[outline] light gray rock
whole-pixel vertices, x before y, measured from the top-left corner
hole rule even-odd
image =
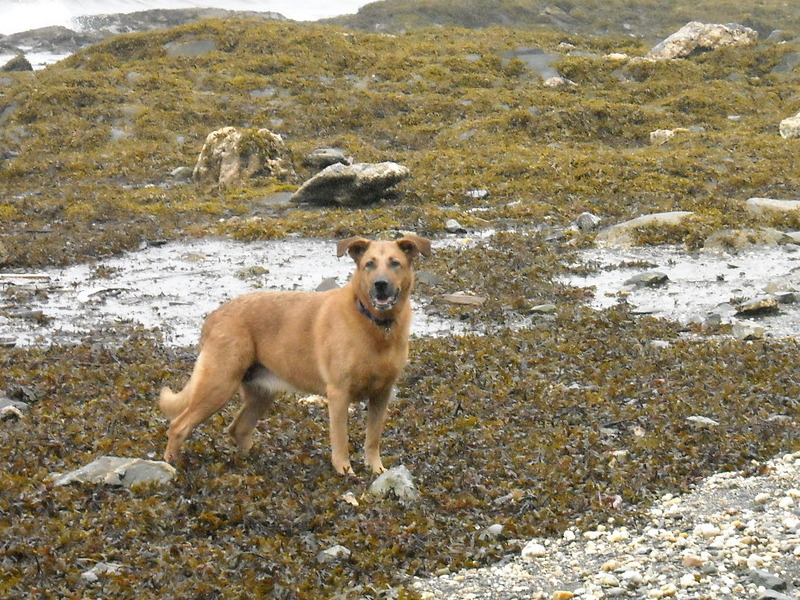
[[[741,341],[758,340],[763,339],[766,331],[764,327],[748,323],[737,322],[732,325],[732,336],[736,339]]]
[[[769,212],[788,212],[800,210],[800,200],[783,200],[768,198],[753,197],[748,199],[745,204],[746,209],[750,212],[756,214],[763,214]]]
[[[575,224],[580,231],[585,232],[591,232],[596,230],[599,226],[602,220],[600,217],[589,212],[585,212],[577,217]]]
[[[766,314],[774,313],[778,311],[778,302],[776,298],[772,296],[763,296],[757,298],[751,299],[744,302],[739,305],[737,315],[742,316],[758,316]]]
[[[617,224],[604,229],[599,232],[595,241],[601,245],[628,245],[632,243],[632,232],[638,227],[669,226],[680,224],[685,219],[694,213],[690,211],[670,211],[672,212],[655,213],[641,216],[622,223]]]
[[[667,274],[659,271],[648,271],[636,275],[626,280],[623,284],[639,287],[655,287],[663,285],[669,282],[669,278]]]
[[[103,456],[78,469],[56,477],[53,481],[53,485],[62,486],[77,482],[101,484],[129,487],[135,484],[146,483],[164,484],[172,480],[176,473],[175,468],[165,462],[140,459],[109,456]]]
[[[352,159],[345,154],[343,150],[336,148],[319,148],[314,150],[305,157],[304,164],[318,171],[337,163],[348,165],[352,164]]]
[[[703,247],[703,251],[722,252],[735,252],[755,246],[775,246],[785,244],[796,243],[792,237],[780,231],[768,228],[760,229],[729,229],[716,232],[710,235],[706,240]]]
[[[705,24],[694,21],[689,23],[654,47],[644,58],[658,60],[684,58],[696,53],[713,50],[727,45],[746,45],[754,43],[758,36],[756,31],[738,24]]]
[[[382,497],[392,491],[403,504],[408,504],[413,502],[418,498],[419,493],[414,483],[413,478],[410,472],[404,465],[400,465],[389,470],[380,475],[370,486],[368,491],[371,495]]]
[[[266,129],[240,129],[233,127],[225,127],[209,134],[206,140],[193,171],[193,179],[202,182],[212,182],[224,187],[242,183],[255,177],[273,177],[285,181],[293,180],[296,176],[289,157],[289,153],[281,137]]]
[[[338,544],[336,545],[321,551],[317,555],[317,561],[322,564],[329,563],[338,560],[343,560],[349,558],[351,555],[351,551],[347,548]]]
[[[337,163],[327,167],[303,184],[291,197],[291,201],[300,204],[355,206],[361,206],[373,203],[384,197],[389,189],[408,177],[410,173],[407,167],[391,162],[380,163],[357,163],[350,165]]]
[[[800,112],[796,115],[782,120],[779,126],[779,134],[785,139],[800,138]]]

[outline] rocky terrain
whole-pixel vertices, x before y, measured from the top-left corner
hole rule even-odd
[[[209,18],[165,28],[111,35],[42,70],[0,73],[0,318],[4,347],[0,355],[0,523],[0,597],[42,597],[509,598],[692,597],[797,597],[797,455],[800,426],[794,258],[800,221],[797,205],[800,84],[797,14],[778,1],[734,5],[719,1],[655,11],[646,3],[611,2],[561,7],[501,2],[489,12],[476,3],[375,3],[350,23],[302,24],[267,18]],[[417,315],[437,324],[437,336],[418,331],[384,436],[388,466],[396,479],[385,495],[373,494],[370,479],[337,479],[327,466],[325,409],[319,398],[287,399],[261,423],[252,457],[237,458],[225,438],[226,410],[199,429],[175,470],[159,465],[166,427],[153,402],[160,386],[183,383],[196,355],[191,332],[217,299],[244,289],[336,285],[347,273],[318,257],[349,234],[391,238],[404,230],[434,238],[434,254],[420,265]],[[663,309],[693,300],[690,319]],[[363,419],[354,406],[354,440]]]

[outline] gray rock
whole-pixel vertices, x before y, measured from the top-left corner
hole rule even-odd
[[[400,465],[389,470],[380,475],[370,486],[368,491],[371,495],[382,497],[391,492],[404,504],[409,504],[415,501],[418,497],[419,493],[413,481],[413,478],[410,472],[404,465]]]
[[[732,336],[736,339],[742,341],[759,340],[764,338],[765,334],[765,329],[764,327],[747,323],[735,322],[732,327]]]
[[[54,485],[61,486],[77,482],[82,483],[90,483],[129,487],[135,484],[148,483],[164,484],[172,480],[176,473],[175,468],[165,462],[140,459],[109,456],[103,456],[85,466],[78,469],[56,477],[53,482]]]
[[[561,76],[560,73],[550,64],[560,59],[558,55],[548,53],[538,48],[531,48],[525,47],[506,52],[503,55],[506,60],[517,58],[530,70],[538,74],[544,80]]]
[[[755,584],[773,590],[782,591],[787,588],[787,582],[778,576],[767,570],[763,569],[752,569],[749,573],[750,580]]]
[[[636,229],[642,227],[647,227],[670,226],[679,224],[686,218],[694,214],[692,211],[670,211],[672,212],[655,213],[641,216],[622,223],[611,226],[600,231],[597,236],[596,242],[602,245],[627,245],[632,243],[632,232]]]
[[[734,252],[755,246],[775,246],[795,242],[792,237],[780,231],[769,228],[761,229],[731,229],[718,231],[710,235],[706,240],[703,247],[703,251],[722,252]]]
[[[758,36],[756,31],[738,24],[705,24],[694,21],[689,23],[654,47],[644,58],[658,60],[684,58],[700,52],[708,51],[730,45],[746,45],[754,43]]]
[[[448,233],[455,234],[464,234],[468,232],[457,220],[453,219],[448,219],[445,224],[445,229]]]
[[[763,198],[755,197],[747,200],[745,206],[748,211],[755,214],[763,214],[769,212],[790,212],[800,210],[800,200],[783,200],[768,198]]]
[[[346,559],[351,556],[351,551],[347,548],[341,545],[336,545],[321,551],[317,555],[317,561],[322,564],[333,562],[333,561]]]
[[[655,287],[663,285],[669,282],[669,277],[665,273],[658,271],[649,271],[635,275],[624,282],[625,285],[632,285],[638,287]]]
[[[99,562],[90,569],[81,573],[81,577],[88,583],[96,583],[102,575],[109,574],[114,575],[119,574],[122,570],[122,565],[118,563],[113,563]]]
[[[304,183],[291,197],[292,202],[300,204],[354,206],[361,206],[373,203],[385,196],[388,190],[409,176],[409,171],[406,167],[393,162],[384,162],[380,163],[357,163],[350,165],[337,163],[326,168]]]
[[[281,137],[266,129],[240,129],[233,127],[225,127],[209,134],[206,140],[193,171],[193,177],[196,181],[217,183],[222,187],[242,183],[255,177],[274,177],[284,181],[292,180],[296,176],[289,157],[289,153]]]
[[[800,112],[793,117],[789,117],[781,121],[779,125],[779,134],[785,139],[800,138]]]
[[[352,159],[346,156],[343,150],[336,148],[319,148],[314,150],[305,157],[304,164],[318,171],[334,164],[343,164],[348,165],[352,164]]]
[[[696,415],[686,417],[686,421],[694,427],[699,428],[706,429],[716,427],[720,425],[716,420],[704,416]]]
[[[589,212],[585,212],[578,216],[575,223],[578,229],[583,232],[591,232],[596,230],[599,226],[602,220],[601,218]]]
[[[206,55],[217,50],[217,46],[216,41],[212,38],[203,38],[190,35],[165,44],[164,47],[168,56],[173,57],[194,57]]]

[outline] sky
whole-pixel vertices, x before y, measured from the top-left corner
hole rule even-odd
[[[72,28],[77,27],[71,21],[76,17],[84,15],[126,13],[152,9],[167,9],[205,7],[266,12],[277,12],[290,19],[300,21],[314,21],[324,18],[355,13],[368,0],[102,0],[0,0],[0,34],[4,35],[52,25],[61,25]]]

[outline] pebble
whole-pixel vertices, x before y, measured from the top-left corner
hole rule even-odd
[[[585,532],[573,527],[554,539],[530,539],[519,552],[519,541],[507,540],[510,553],[516,547],[516,558],[507,559],[500,565],[459,571],[436,577],[415,579],[414,588],[425,600],[516,600],[520,599],[599,600],[603,598],[661,598],[723,600],[738,598],[798,600],[800,592],[800,452],[776,458],[761,466],[754,462],[746,472],[763,474],[746,476],[738,473],[719,473],[703,481],[688,495],[667,495],[647,509],[643,521],[623,527],[599,526]]]

